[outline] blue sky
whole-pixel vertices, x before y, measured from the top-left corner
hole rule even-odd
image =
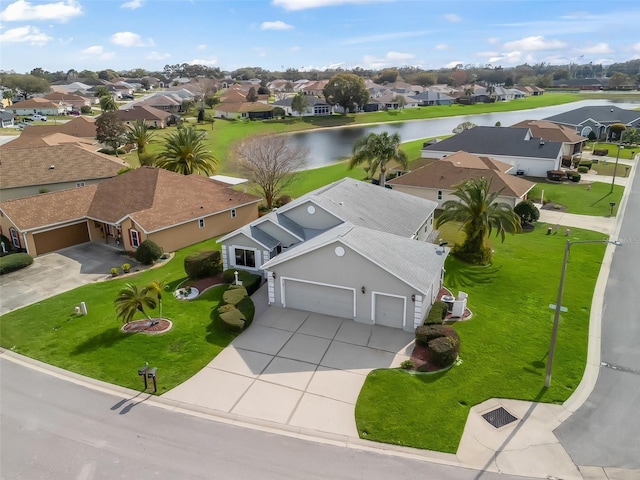
[[[640,6],[635,2],[516,0],[506,1],[356,0],[4,0],[0,4],[0,69],[26,73],[37,66],[50,71],[144,68],[148,70],[162,70],[165,64],[198,63],[230,70],[245,66],[258,66],[271,70],[293,67],[303,70],[333,67],[378,69],[391,66],[413,65],[428,69],[464,64],[513,66],[524,63],[613,63],[640,57]]]

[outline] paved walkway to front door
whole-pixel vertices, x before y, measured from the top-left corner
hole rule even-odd
[[[221,411],[254,419],[352,437],[358,437],[355,421],[355,404],[367,374],[373,369],[395,367],[410,357],[413,346],[413,335],[397,329],[372,325],[362,325],[350,320],[296,310],[268,307],[255,319],[253,324],[201,371],[189,380],[163,395],[163,397],[185,404]]]

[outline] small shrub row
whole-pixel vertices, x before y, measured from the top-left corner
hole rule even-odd
[[[587,167],[588,170],[590,170],[592,166],[593,162],[591,161],[584,161],[584,160],[580,162],[578,166],[581,167]]]
[[[423,323],[426,325],[431,324],[441,324],[444,319],[447,315],[448,307],[446,303],[441,301],[436,301],[432,306]]]
[[[443,368],[452,365],[456,359],[458,354],[458,347],[459,341],[457,338],[446,336],[442,336],[432,340],[427,344],[432,353],[431,359],[436,365]]]
[[[221,270],[221,252],[217,250],[212,251],[203,251],[187,256],[184,261],[184,270],[189,277],[195,279],[213,276]]]
[[[22,269],[32,264],[33,262],[33,257],[26,253],[16,253],[0,257],[0,274],[4,274]]]
[[[590,169],[586,166],[581,166],[583,165],[579,166],[577,170],[578,170],[579,173],[588,173]],[[571,175],[571,179],[573,176],[574,175]]]
[[[600,156],[604,156],[608,155],[608,149],[594,149],[593,151],[593,155]]]
[[[223,281],[228,284],[233,284],[235,281],[235,272],[238,271],[238,279],[242,282],[242,286],[246,288],[248,295],[252,295],[260,286],[262,282],[262,278],[261,275],[255,274],[245,270],[231,268],[224,271],[223,274]]]
[[[415,333],[415,338],[417,343],[424,345],[428,345],[431,340],[441,337],[447,336],[456,337],[456,332],[452,327],[443,325],[423,325],[417,327]]]
[[[217,317],[225,329],[234,332],[241,332],[250,326],[253,320],[255,312],[255,307],[245,288],[241,286],[230,285],[228,289],[223,294],[222,302],[215,310],[214,318]]]
[[[582,176],[578,173],[576,173],[569,179],[573,182],[577,182],[576,183],[580,181],[581,177]]]

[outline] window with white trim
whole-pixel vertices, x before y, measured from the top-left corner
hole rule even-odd
[[[140,243],[140,236],[138,231],[131,229],[133,230],[130,230],[131,241],[132,247],[136,248],[139,247]]]
[[[204,228],[205,224],[205,222],[204,218],[200,218],[199,220],[198,218],[198,222],[199,228]]]
[[[231,209],[231,218],[235,218],[236,216],[236,209]]]
[[[20,248],[20,243],[18,231],[14,228],[10,228],[10,233],[11,241],[14,247],[16,248]]]
[[[443,198],[443,192],[442,190],[438,190],[437,193],[437,200],[442,200]]]
[[[245,267],[255,268],[256,264],[255,256],[255,251],[247,249],[235,248],[235,265],[238,266],[247,266]]]

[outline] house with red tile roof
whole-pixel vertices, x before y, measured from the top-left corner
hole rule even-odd
[[[258,218],[258,205],[260,198],[237,191],[225,184],[200,175],[182,175],[161,169],[143,167],[114,177],[97,184],[0,202],[0,228],[16,248],[23,248],[33,256],[90,241],[100,242],[122,247],[126,251],[134,251],[146,238],[153,241],[168,252],[230,232]]]

